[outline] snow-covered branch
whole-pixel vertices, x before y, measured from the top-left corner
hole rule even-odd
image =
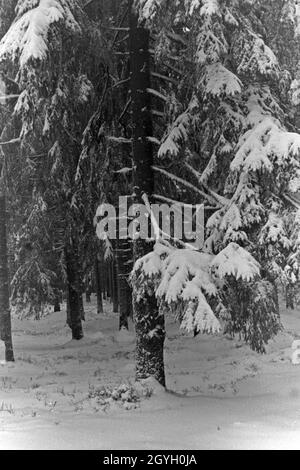
[[[153,165],[153,170],[165,176],[169,179],[175,183],[179,183],[189,189],[197,193],[210,202],[210,204],[215,204],[215,198],[213,198],[192,184],[185,180],[158,167],[154,166]]]

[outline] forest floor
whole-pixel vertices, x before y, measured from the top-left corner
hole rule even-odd
[[[117,332],[118,318],[107,305],[105,316],[96,315],[94,298],[92,304],[86,305],[85,338],[79,342],[70,341],[70,331],[65,324],[65,312],[53,314],[38,321],[13,319],[13,326],[16,363],[10,364],[0,363],[0,449],[198,449],[300,449],[300,366],[291,365],[291,344],[294,338],[300,337],[300,311],[282,311],[284,330],[269,344],[266,355],[258,355],[240,342],[221,336],[200,335],[194,338],[181,332],[172,318],[168,318],[165,359],[168,392],[149,381],[146,396],[130,399],[130,384],[134,388],[134,335],[132,325],[129,333]],[[124,388],[123,401],[104,396],[100,390],[117,387],[123,384],[128,385]],[[5,352],[0,348],[0,360]]]

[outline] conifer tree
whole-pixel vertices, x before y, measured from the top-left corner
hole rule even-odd
[[[133,159],[135,167],[133,181],[134,203],[143,205],[145,195],[150,201],[154,192],[153,157],[153,150],[151,140],[153,135],[151,111],[151,102],[149,93],[150,85],[150,54],[149,49],[150,33],[142,22],[140,22],[136,11],[130,0],[130,31],[129,44],[131,75],[132,123]],[[154,291],[148,292],[141,298],[134,282],[133,287],[133,311],[136,333],[136,379],[142,379],[153,375],[165,387],[165,379],[163,353],[165,334],[164,317],[160,313]],[[137,261],[151,251],[151,245],[139,237],[134,241],[134,257]]]
[[[69,292],[70,315],[75,317],[74,324],[77,330],[82,313],[82,297],[83,261],[86,257],[82,250],[86,236],[86,230],[91,230],[92,223],[85,217],[87,213],[83,207],[85,196],[84,188],[76,183],[76,172],[81,149],[81,136],[90,116],[89,111],[95,103],[94,98],[98,92],[94,87],[98,73],[97,66],[101,60],[94,61],[94,52],[101,43],[100,35],[82,8],[84,2],[78,1],[49,2],[43,0],[31,3],[18,2],[16,8],[16,18],[3,39],[0,46],[2,70],[10,70],[16,75],[19,88],[21,93],[15,106],[13,118],[19,121],[21,126],[13,126],[7,131],[11,140],[20,142],[22,155],[26,158],[27,169],[33,184],[32,200],[28,205],[28,211],[35,215],[34,223],[30,224],[30,217],[20,229],[19,243],[29,237],[30,249],[27,253],[25,262],[29,262],[34,269],[25,269],[22,260],[13,282],[16,303],[21,298],[32,303],[38,298],[38,304],[52,302],[56,295],[57,275],[60,280],[61,290],[66,283]],[[31,275],[37,287],[42,280],[41,288],[34,289],[34,296],[27,297],[29,277],[23,277],[24,272]],[[52,261],[57,257],[59,269],[53,273],[45,252],[52,252]],[[36,236],[37,219],[41,228],[53,238]],[[62,279],[66,273],[66,282]],[[77,336],[73,330],[73,336]]]
[[[2,168],[2,174],[0,182],[0,337],[5,345],[5,360],[12,363],[14,359],[11,325],[11,314],[9,298],[9,283],[8,260],[7,229],[6,193],[4,177]]]

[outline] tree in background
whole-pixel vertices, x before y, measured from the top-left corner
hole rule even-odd
[[[7,229],[6,200],[6,190],[3,172],[2,174],[0,184],[0,337],[5,345],[5,359],[9,362],[13,362],[14,358],[11,327],[11,315],[9,299],[9,283],[8,260]]]
[[[13,118],[19,122],[20,126],[7,126],[6,132],[11,140],[19,142],[26,169],[30,175],[33,190],[31,199],[27,204],[29,215],[20,229],[19,244],[25,241],[25,248],[21,246],[19,250],[27,253],[14,277],[14,299],[16,303],[23,300],[33,304],[35,300],[39,307],[47,302],[53,302],[57,294],[57,278],[62,280],[65,275],[67,290],[70,308],[69,322],[74,338],[81,339],[83,260],[86,256],[81,247],[85,239],[85,230],[92,228],[92,223],[85,218],[85,191],[76,182],[76,174],[81,148],[81,138],[88,121],[101,85],[98,81],[101,58],[93,53],[101,47],[100,33],[82,9],[83,3],[79,1],[48,2],[43,0],[32,4],[18,2],[16,9],[16,18],[1,43],[0,50],[3,71],[10,70],[19,86],[20,95],[14,108]],[[51,266],[50,258],[59,260],[55,269]],[[35,282],[35,290],[29,298],[30,284]],[[29,263],[30,269],[24,267]]]

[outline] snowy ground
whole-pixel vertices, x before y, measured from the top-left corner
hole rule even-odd
[[[104,405],[97,395],[102,386],[114,387],[134,381],[134,336],[132,330],[127,334],[117,332],[118,317],[109,312],[103,316],[97,316],[93,304],[86,307],[85,339],[80,342],[70,342],[70,331],[65,325],[65,312],[52,315],[38,322],[13,320],[16,364],[0,364],[0,449],[244,449],[300,449],[300,366],[293,366],[290,361],[292,339],[300,337],[300,312],[283,312],[282,319],[285,329],[268,347],[268,353],[262,357],[239,342],[223,337],[199,336],[195,339],[182,334],[172,319],[168,319],[165,361],[166,366],[168,393],[156,387],[151,398],[143,398],[134,409],[127,410],[121,401],[114,401],[110,406]],[[0,348],[0,360],[5,352]]]

